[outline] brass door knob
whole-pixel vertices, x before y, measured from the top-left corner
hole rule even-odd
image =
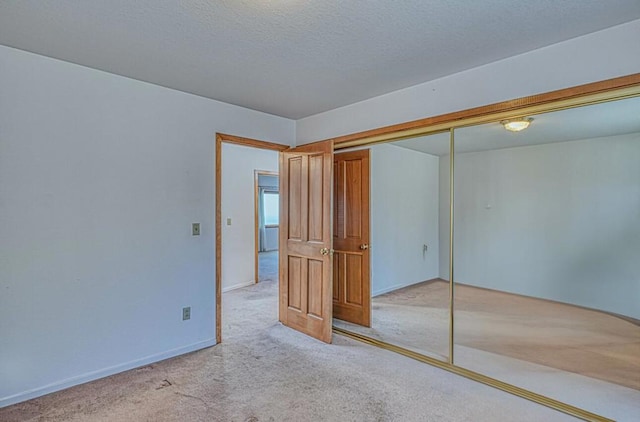
[[[369,245],[367,244],[361,244],[359,248],[364,251],[364,250],[368,250],[369,249]]]
[[[321,255],[325,256],[329,254],[329,249],[327,248],[321,248],[320,251]]]

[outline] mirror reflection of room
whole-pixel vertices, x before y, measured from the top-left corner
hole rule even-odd
[[[498,122],[455,130],[454,261],[455,300],[455,364],[546,396],[610,417],[626,411],[613,403],[611,397],[624,396],[640,400],[640,97],[525,117],[531,122],[527,129],[517,132],[508,131]]]
[[[370,236],[369,240],[370,266],[370,293],[365,299],[370,299],[370,324],[351,321],[337,312],[334,299],[334,326],[412,350],[443,361],[448,359],[449,337],[449,284],[440,268],[449,266],[449,251],[441,248],[441,237],[449,235],[449,209],[448,196],[441,198],[449,188],[439,183],[441,157],[448,157],[450,141],[448,132],[428,136],[369,146],[370,164]],[[334,272],[334,296],[343,290],[345,297],[351,295],[354,302],[361,302],[361,292],[350,279],[360,274],[356,271]],[[338,206],[334,211],[334,226],[339,227],[344,223],[342,213],[349,219],[349,203],[343,210]],[[338,196],[337,203],[341,201],[340,183],[350,180],[351,173],[342,174],[338,168],[336,175]],[[340,243],[334,238],[334,265],[339,266],[343,256]],[[337,151],[335,162],[347,170],[350,164],[343,164],[341,154],[346,154],[347,161],[354,153]]]

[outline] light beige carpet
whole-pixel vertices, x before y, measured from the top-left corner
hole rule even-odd
[[[559,303],[462,285],[457,285],[455,298],[455,344],[583,375],[640,390],[640,326],[621,318],[604,313]],[[438,280],[418,284],[373,298],[372,305],[373,324],[369,329],[339,322],[336,324],[387,341],[446,358],[448,351],[448,282]],[[462,367],[466,362],[456,361]]]
[[[227,422],[308,421],[370,421],[509,422],[569,421],[574,419],[556,411],[407,358],[336,335],[332,345],[326,345],[277,323],[277,287],[274,279],[224,294],[223,343],[214,347],[109,377],[0,410],[0,420],[4,422],[27,421],[149,421],[158,422],[223,421]]]
[[[258,255],[258,272],[259,282],[266,281],[278,281],[278,252],[276,249],[275,251],[261,252]]]

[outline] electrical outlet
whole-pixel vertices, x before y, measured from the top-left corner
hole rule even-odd
[[[183,321],[185,320],[189,320],[190,318],[191,311],[191,307],[184,307],[182,310],[182,317]]]
[[[195,236],[199,236],[200,234],[200,223],[192,223],[192,235]]]

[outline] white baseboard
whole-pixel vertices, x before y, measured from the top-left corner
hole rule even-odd
[[[391,286],[381,289],[374,291],[372,291],[371,296],[374,297],[405,287],[409,286],[411,284],[398,284]]]
[[[191,352],[213,346],[217,343],[215,339],[211,339],[177,348],[124,363],[95,371],[90,372],[69,378],[9,396],[0,398],[0,408],[38,397],[47,394],[81,384],[153,363],[173,357]]]
[[[424,279],[423,281],[419,281],[399,284],[394,285],[381,289],[374,291],[372,291],[371,296],[374,297],[387,293],[406,287],[417,284],[424,283],[425,281]],[[434,279],[428,279],[430,280],[425,280],[427,281],[436,280]]]
[[[254,280],[249,280],[251,281],[241,283],[227,287],[224,287],[222,290],[223,293],[233,290],[238,289],[243,287],[247,287],[252,285],[256,283],[255,282]]]

